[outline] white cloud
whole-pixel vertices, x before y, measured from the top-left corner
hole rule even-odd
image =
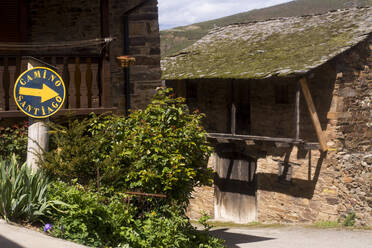
[[[161,29],[166,29],[178,26],[181,26],[222,17],[255,9],[262,8],[291,1],[289,0],[158,0],[159,4],[159,21]]]

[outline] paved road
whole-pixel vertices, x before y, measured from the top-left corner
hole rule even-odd
[[[213,235],[227,240],[226,245],[230,248],[280,248],[372,248],[372,231],[354,230],[319,229],[302,227],[281,227],[277,228],[219,228],[211,231],[212,236]]]
[[[84,248],[85,246],[78,245],[76,244],[59,239],[53,238],[44,234],[43,233],[13,225],[6,224],[5,220],[0,220],[0,248],[45,248],[43,247],[50,248]]]
[[[317,229],[298,227],[281,227],[279,228],[219,228],[211,231],[212,236],[213,235],[227,240],[226,245],[230,248],[314,248],[372,248],[372,231],[363,231],[357,230],[351,231],[347,230]],[[17,226],[8,224],[4,221],[0,219],[0,248],[41,248],[45,247],[52,248],[84,248],[85,246],[78,245],[73,243],[58,239],[53,238],[42,233]]]

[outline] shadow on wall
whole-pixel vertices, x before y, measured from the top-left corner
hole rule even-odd
[[[292,178],[291,181],[286,182],[280,177],[276,174],[272,173],[257,173],[257,189],[260,190],[272,192],[276,192],[296,197],[300,197],[310,199],[313,197],[316,185],[318,181],[321,169],[323,162],[326,157],[326,153],[321,153],[320,157],[317,162],[316,168],[313,177],[311,177],[312,174],[311,169],[312,167],[311,162],[309,162],[308,169],[308,179],[306,180],[304,179]],[[311,151],[309,154],[309,161],[311,160]]]
[[[257,161],[251,155],[258,155],[261,148],[250,150],[241,148],[245,146],[240,146],[236,144],[228,143],[230,144],[218,144],[215,149],[220,161],[216,169],[215,184],[218,190],[222,192],[237,193],[244,195],[249,195],[254,196],[257,190],[282,193],[296,197],[300,197],[310,199],[313,197],[316,185],[318,181],[324,159],[326,158],[327,153],[321,153],[317,161],[314,173],[312,170],[313,166],[311,163],[312,159],[312,155],[311,151],[299,149],[297,155],[297,159],[304,159],[307,155],[308,159],[308,179],[291,178],[286,182],[286,175],[291,174],[289,167],[293,167],[292,170],[298,169],[297,166],[307,166],[294,163],[290,161],[290,157],[293,147],[285,149],[279,149],[274,146],[266,151],[256,158],[265,157],[269,154],[275,156],[284,157],[284,161],[278,161],[278,164],[282,164],[283,170],[281,175],[278,173],[268,173],[260,172],[256,173],[256,167],[250,167],[250,162]],[[261,165],[258,163],[258,167]]]
[[[237,245],[243,244],[259,242],[270,240],[273,240],[274,238],[249,235],[244,234],[234,233],[227,232],[228,228],[223,228],[225,229],[221,229],[210,231],[209,233],[213,236],[226,240],[226,241],[225,245],[230,248],[236,248],[241,247]]]

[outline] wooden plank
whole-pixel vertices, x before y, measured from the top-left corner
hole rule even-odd
[[[115,113],[117,110],[117,108],[72,108],[70,109],[61,109],[54,115],[52,116],[60,116],[69,114],[70,115],[87,115],[91,113],[100,114],[106,113],[109,112]],[[0,118],[9,118],[26,117],[24,113],[18,110],[14,110],[12,111],[0,111]]]
[[[322,129],[321,126],[317,112],[314,105],[310,91],[308,86],[307,81],[305,78],[301,78],[300,80],[302,92],[303,92],[307,105],[310,114],[320,145],[320,150],[324,152],[328,150],[327,149],[326,139]]]
[[[29,13],[28,9],[28,5],[27,0],[19,0],[18,10],[19,26],[19,30],[18,28],[19,34],[19,41],[22,42],[27,42],[28,34],[28,13]]]
[[[133,195],[138,196],[154,197],[161,198],[166,198],[168,197],[164,194],[157,194],[151,193],[135,192],[125,192],[125,194]]]
[[[0,109],[1,111],[5,111],[5,101],[6,101],[4,92],[3,79],[3,74],[4,70],[3,66],[0,66]]]
[[[81,86],[82,82],[80,66],[80,59],[81,58],[77,57],[75,59],[75,66],[74,81],[75,95],[75,99],[76,107],[79,108],[81,107]]]
[[[108,108],[112,106],[111,103],[111,92],[110,73],[110,62],[105,58],[102,59],[101,78],[101,86],[100,90],[101,102],[102,103],[101,106]]]
[[[29,124],[28,129],[28,134],[27,157],[27,166],[31,168],[36,171],[38,168],[39,161],[43,159],[43,153],[48,151],[49,139],[49,128],[47,124],[50,118],[38,119],[30,117],[28,119]],[[40,62],[32,59],[27,59],[26,62],[27,62],[28,70],[40,66],[44,66]]]
[[[294,143],[300,143],[304,141],[302,140],[298,140],[291,138],[287,138],[269,137],[263,136],[243,135],[236,135],[220,133],[209,133],[208,132],[207,137],[212,138],[223,138],[233,140],[251,140],[268,141],[275,142]]]
[[[301,88],[300,83],[297,83],[296,99],[295,106],[295,123],[296,131],[295,136],[296,140],[299,140],[300,136],[300,86]]]
[[[230,130],[231,134],[235,135],[236,131],[236,109],[235,96],[235,92],[234,81],[233,79],[231,83],[230,94],[230,107],[231,105],[230,114]]]
[[[352,118],[352,113],[350,112],[328,112],[327,115],[327,119],[333,120],[342,119],[347,119]]]
[[[177,80],[177,92],[176,92],[178,97],[186,98],[186,89],[187,85],[186,87],[187,81],[185,80]]]
[[[232,102],[231,109],[231,132],[232,134],[236,134],[236,105],[233,103]]]
[[[101,12],[101,37],[109,37],[109,0],[101,0],[100,4]]]

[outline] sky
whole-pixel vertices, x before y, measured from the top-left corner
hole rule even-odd
[[[172,28],[172,27],[188,25],[193,23],[205,21],[247,11],[271,6],[291,1],[292,0],[158,0],[159,12],[159,22],[161,30]]]

